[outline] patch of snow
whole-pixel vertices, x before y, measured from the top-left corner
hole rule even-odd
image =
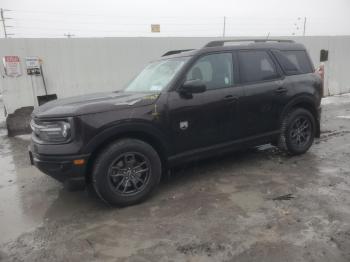
[[[321,104],[323,105],[336,104],[343,104],[350,103],[350,93],[346,93],[346,94],[330,96],[328,97],[322,98]]]
[[[350,115],[345,115],[347,116],[335,116],[338,118],[346,119],[350,119]]]

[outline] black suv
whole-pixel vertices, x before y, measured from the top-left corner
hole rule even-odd
[[[52,101],[33,110],[31,126],[33,131],[30,149],[30,156],[32,163],[45,173],[63,182],[83,180],[91,184],[99,196],[108,203],[118,205],[129,205],[139,202],[151,193],[160,181],[162,173],[173,166],[186,162],[239,149],[270,143],[278,146],[291,155],[305,153],[320,134],[320,103],[322,95],[322,81],[316,73],[304,46],[288,40],[229,40],[211,42],[199,50],[177,50],[168,52],[160,59],[151,63],[122,90],[108,93],[101,93]]]

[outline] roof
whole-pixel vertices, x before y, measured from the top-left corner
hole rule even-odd
[[[243,50],[256,49],[267,49],[290,50],[305,50],[304,45],[295,42],[291,40],[275,39],[263,40],[265,39],[240,39],[236,40],[224,40],[214,41],[210,42],[203,47],[199,49],[188,51],[190,49],[182,50],[175,50],[167,52],[162,56],[165,58],[181,57],[188,56],[192,56],[201,54],[211,52],[235,50],[240,50],[245,49]],[[230,43],[229,45],[225,45],[225,43]]]

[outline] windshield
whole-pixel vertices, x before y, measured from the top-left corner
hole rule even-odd
[[[125,91],[136,92],[159,92],[163,90],[169,83],[173,79],[176,74],[183,66],[190,57],[180,57],[171,59],[158,61],[151,63],[145,68],[129,83],[125,89]]]

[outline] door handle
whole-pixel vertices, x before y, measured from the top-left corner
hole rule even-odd
[[[239,97],[237,96],[232,95],[228,95],[224,97],[224,100],[227,101],[238,101]]]
[[[279,88],[275,89],[275,93],[277,93],[281,94],[282,93],[286,93],[287,92],[287,88],[281,87],[277,87]]]

